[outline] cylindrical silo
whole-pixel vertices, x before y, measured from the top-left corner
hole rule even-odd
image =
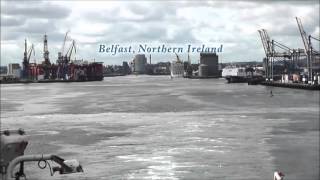
[[[144,74],[145,72],[145,66],[147,62],[147,60],[144,54],[137,54],[134,59],[134,72],[141,74]]]
[[[199,65],[199,70],[198,71],[199,73],[199,77],[208,77],[208,65],[202,64]]]

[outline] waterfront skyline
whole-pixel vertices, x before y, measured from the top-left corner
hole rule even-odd
[[[262,61],[264,53],[257,29],[267,29],[271,37],[292,48],[304,48],[295,19],[296,16],[300,17],[307,34],[319,35],[319,4],[316,0],[303,1],[289,0],[267,1],[239,1],[175,1],[155,2],[139,1],[135,2],[123,1],[118,2],[112,1],[49,1],[5,1],[1,2],[1,66],[10,63],[22,63],[24,41],[26,37],[29,43],[34,43],[37,55],[30,60],[36,59],[39,64],[42,59],[43,37],[44,33],[48,34],[48,39],[51,63],[57,60],[57,52],[61,49],[65,32],[70,30],[70,37],[76,40],[78,50],[76,57],[81,59],[101,61],[107,64],[122,64],[122,61],[132,61],[134,54],[123,54],[116,56],[99,53],[99,43],[108,43],[112,44],[119,43],[128,43],[137,44],[142,42],[150,44],[177,44],[183,46],[187,44],[212,43],[223,44],[224,51],[219,56],[220,62],[253,61]],[[165,54],[152,54],[153,62],[174,60],[176,56],[172,53]],[[199,60],[199,53],[193,53],[189,55],[194,63]],[[185,53],[180,55],[183,60],[187,60],[187,54]]]

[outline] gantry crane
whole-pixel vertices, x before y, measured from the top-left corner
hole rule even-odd
[[[68,30],[65,35],[62,47],[61,51],[62,55],[64,52],[65,44],[68,37],[68,33],[71,31]]]
[[[274,74],[273,70],[275,61],[282,61],[287,67],[289,71],[294,71],[296,67],[296,63],[299,59],[302,53],[301,49],[294,49],[287,46],[275,40],[271,39],[270,38],[270,37],[265,29],[260,29],[262,30],[258,30],[263,46],[266,56],[265,66],[266,74],[266,79],[272,81],[273,79]]]
[[[313,40],[320,41],[320,37],[319,39],[307,34],[304,29],[302,25],[301,19],[297,17],[296,18],[296,19],[299,30],[304,46],[305,53],[307,57],[307,66],[309,83],[312,83],[313,71],[313,63],[316,56],[320,56],[319,50],[314,50],[311,40]]]
[[[68,72],[68,65],[69,61],[68,56],[68,51],[65,55],[64,53],[66,42],[68,39],[68,35],[70,31],[68,30],[65,35],[64,38],[63,44],[62,45],[61,50],[58,54],[58,59],[57,61],[58,65],[58,69],[57,74],[58,78],[61,78],[66,79],[66,76]]]
[[[27,48],[27,41],[25,38],[25,48],[23,62],[23,78],[24,78],[28,79],[29,77],[29,69],[31,54],[33,53],[35,57],[35,52],[33,43],[28,51]]]
[[[258,30],[261,40],[265,53],[266,57],[265,66],[266,75],[266,79],[269,80],[270,76],[271,78],[273,73],[272,71],[273,69],[271,65],[272,64],[271,59],[272,54],[271,47],[271,43],[270,38],[266,30],[264,29],[260,29],[262,30]]]
[[[64,57],[65,59],[65,63],[69,63],[71,59],[72,52],[74,52],[75,55],[77,50],[76,49],[75,40],[72,40],[72,42],[69,48]]]
[[[271,41],[270,37],[265,29],[260,29],[262,30],[258,30],[263,46],[266,56],[265,66],[266,74],[266,79],[272,81],[274,75],[273,68],[275,60],[279,60],[278,58],[282,58],[281,60],[286,61],[287,59],[291,60],[293,55],[294,50],[288,47],[289,46],[284,45],[281,43],[272,39]],[[275,48],[278,48],[282,50],[284,52],[280,52]]]
[[[70,31],[68,30],[65,35],[64,38],[63,44],[62,45],[61,50],[62,51],[58,52],[58,63],[63,63],[64,58],[63,54],[64,56],[64,51],[66,42],[68,38],[68,35]]]

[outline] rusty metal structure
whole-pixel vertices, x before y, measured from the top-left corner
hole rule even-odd
[[[29,51],[27,51],[27,42],[25,39],[25,48],[23,62],[23,74],[22,79],[30,81],[52,82],[77,81],[99,81],[103,80],[103,62],[95,62],[89,63],[86,61],[80,61],[76,62],[76,60],[72,61],[71,56],[77,54],[76,41],[68,37],[69,30],[65,35],[62,47],[60,52],[58,52],[58,58],[55,64],[50,62],[49,56],[48,43],[48,37],[45,33],[44,38],[43,55],[44,61],[40,64],[30,63],[30,57],[33,52],[34,55],[35,51],[33,45],[31,47]],[[71,43],[68,49],[65,52],[65,48],[67,40],[71,40]]]

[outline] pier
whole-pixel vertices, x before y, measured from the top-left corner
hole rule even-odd
[[[318,84],[310,84],[294,83],[285,83],[270,81],[263,81],[265,82],[260,82],[261,85],[270,86],[278,87],[291,88],[298,89],[315,90],[320,90],[320,85]]]

